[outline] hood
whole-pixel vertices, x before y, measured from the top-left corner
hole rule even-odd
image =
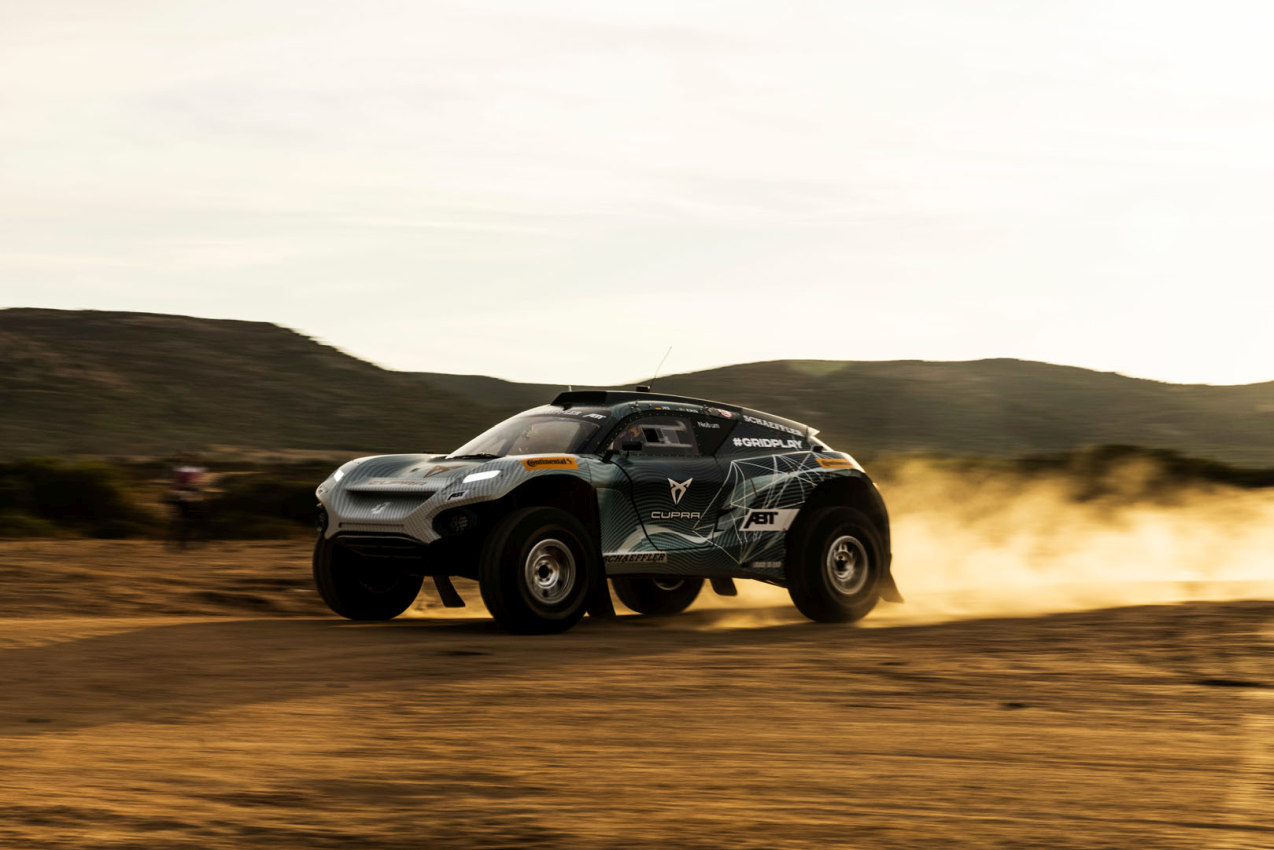
[[[447,460],[435,455],[399,455],[369,458],[344,472],[341,488],[350,493],[435,493],[459,481],[474,468],[489,462],[481,459]]]
[[[319,487],[316,493],[321,498],[330,491],[339,490],[349,494],[401,496],[416,494],[426,497],[447,490],[456,492],[460,487],[472,492],[472,486],[487,482],[481,489],[489,492],[498,477],[513,475],[520,477],[529,472],[580,468],[577,456],[566,454],[547,454],[543,455],[514,455],[497,458],[448,459],[439,455],[400,455],[363,458],[343,466]],[[466,484],[465,479],[471,476],[472,480]]]

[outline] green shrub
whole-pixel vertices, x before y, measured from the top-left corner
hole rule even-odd
[[[0,465],[0,513],[35,520],[35,523],[14,519],[14,528],[23,527],[31,537],[59,529],[90,536],[109,537],[137,536],[154,530],[155,520],[137,504],[131,493],[128,478],[119,467],[101,461],[34,458]]]
[[[263,538],[292,536],[313,529],[317,512],[315,495],[316,479],[310,476],[291,476],[269,473],[252,473],[227,479],[221,492],[206,500],[203,506],[207,534],[212,537],[235,538]]]
[[[58,526],[48,520],[12,511],[0,512],[0,538],[18,538],[51,537],[58,536],[60,532]]]

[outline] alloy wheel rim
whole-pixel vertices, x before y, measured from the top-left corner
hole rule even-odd
[[[862,542],[852,535],[842,535],[833,540],[828,548],[825,563],[825,567],[832,589],[844,596],[853,596],[861,592],[868,581],[870,569],[867,551]]]
[[[549,538],[537,543],[529,552],[524,565],[524,580],[531,597],[538,602],[551,605],[560,602],[570,594],[576,583],[577,571],[575,559],[569,547],[560,540]]]

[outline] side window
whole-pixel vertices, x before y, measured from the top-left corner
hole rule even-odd
[[[735,423],[728,419],[723,419],[705,416],[699,416],[694,419],[694,428],[700,451],[705,455],[712,455],[717,453],[723,442],[735,427]]]
[[[623,426],[612,442],[611,449],[622,451],[624,443],[634,441],[642,443],[641,455],[655,457],[677,457],[698,456],[699,449],[694,431],[687,419],[681,417],[663,416],[649,416],[632,421]]]

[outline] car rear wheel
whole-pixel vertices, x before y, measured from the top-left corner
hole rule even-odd
[[[860,620],[873,609],[879,598],[883,549],[880,536],[869,519],[859,511],[845,507],[822,508],[798,523],[789,534],[785,571],[790,595],[797,608],[808,618],[822,622],[850,622]]]
[[[362,557],[331,540],[319,537],[313,556],[313,574],[319,594],[333,612],[352,620],[390,620],[409,608],[419,593],[423,580],[421,576],[407,575],[399,566],[388,560]]]
[[[574,516],[561,509],[549,507],[531,507],[514,511],[499,522],[484,543],[479,562],[479,584],[483,601],[495,620],[511,630],[523,633],[550,633],[566,631],[584,616],[592,584],[598,580],[598,559],[586,530]]]
[[[648,578],[644,577],[620,577],[612,578],[612,583],[619,600],[630,609],[640,614],[651,615],[670,615],[680,613],[689,607],[697,597],[703,585],[703,578],[669,576]]]

